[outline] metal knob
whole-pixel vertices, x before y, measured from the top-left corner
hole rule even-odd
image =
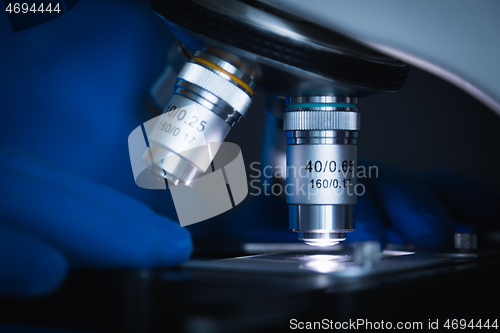
[[[459,250],[465,252],[478,249],[477,248],[477,234],[473,233],[455,233],[454,238],[454,247]]]

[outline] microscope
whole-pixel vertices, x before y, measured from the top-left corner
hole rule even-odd
[[[265,119],[261,163],[264,168],[269,166],[287,171],[282,177],[273,176],[271,187],[279,185],[288,206],[288,227],[302,243],[243,243],[234,251],[228,243],[221,248],[197,248],[191,259],[176,270],[156,274],[169,281],[181,281],[173,299],[182,300],[188,295],[190,301],[185,310],[177,310],[181,329],[190,332],[205,332],[208,326],[222,332],[240,331],[244,322],[248,322],[248,330],[267,329],[278,323],[285,328],[280,313],[299,313],[307,319],[332,316],[345,320],[352,318],[406,318],[408,309],[420,311],[417,305],[427,301],[427,317],[440,307],[449,307],[462,301],[460,290],[477,294],[476,284],[492,286],[499,272],[489,264],[498,261],[498,250],[477,250],[478,242],[476,233],[456,232],[454,240],[455,250],[433,251],[417,250],[410,244],[381,247],[378,242],[361,242],[352,248],[342,245],[347,233],[355,230],[355,207],[358,196],[363,194],[357,178],[358,163],[357,142],[361,127],[361,113],[358,107],[358,100],[377,94],[395,92],[403,87],[409,74],[409,63],[446,79],[475,97],[495,111],[500,111],[500,93],[483,88],[497,80],[480,64],[468,65],[464,52],[451,56],[443,43],[441,57],[408,52],[403,42],[394,38],[402,47],[398,49],[370,37],[361,19],[352,24],[335,11],[340,4],[334,1],[226,0],[186,0],[182,1],[150,0],[151,7],[178,39],[168,54],[169,65],[151,89],[153,99],[164,111],[148,134],[149,145],[142,156],[149,163],[151,174],[171,187],[189,187],[213,167],[214,156],[231,129],[238,132],[238,123],[243,122],[256,91],[265,94]],[[166,296],[153,298],[156,307],[165,307],[172,296],[168,281],[156,282],[155,294]],[[213,313],[203,308],[206,288],[230,297],[210,300]],[[374,7],[396,14],[400,5],[384,6],[377,3]],[[368,20],[371,3],[363,2],[362,18]],[[159,278],[137,277],[137,284],[152,283]],[[358,6],[357,2],[345,2],[339,11]],[[251,304],[269,304],[271,310],[258,310]],[[379,310],[373,304],[374,299],[385,300]],[[426,51],[418,37],[410,41]],[[440,295],[429,294],[430,283]],[[452,72],[446,65],[455,64],[460,68]],[[329,15],[335,16],[338,27],[328,20]],[[407,300],[405,307],[400,306],[401,294]]]
[[[358,99],[377,93],[394,92],[403,87],[409,71],[409,65],[364,46],[345,36],[304,21],[298,16],[283,12],[275,7],[259,1],[184,1],[178,2],[151,0],[153,11],[162,18],[179,41],[170,52],[170,67],[152,89],[154,99],[164,110],[165,117],[160,119],[148,137],[150,145],[142,156],[152,164],[151,171],[158,179],[164,179],[172,186],[190,186],[191,182],[209,169],[218,147],[205,144],[211,142],[222,143],[229,132],[243,119],[257,90],[267,95],[267,109],[274,121],[285,131],[285,135],[272,135],[264,139],[266,145],[276,147],[275,151],[264,156],[264,163],[275,166],[283,164],[282,156],[286,155],[286,181],[283,185],[289,214],[289,229],[297,234],[298,239],[312,246],[331,246],[345,240],[346,234],[355,228],[354,208],[359,192],[356,179],[358,134],[361,128],[361,114],[358,109]],[[200,142],[204,145],[206,152],[200,151]],[[173,80],[171,72],[178,72]]]
[[[361,99],[378,94],[396,92],[404,86],[409,74],[409,64],[426,70],[460,87],[500,114],[500,73],[495,65],[500,49],[498,38],[498,2],[481,1],[469,6],[457,0],[405,2],[398,1],[254,0],[149,0],[152,10],[168,27],[178,39],[168,52],[168,66],[151,89],[153,99],[163,112],[156,123],[138,128],[142,145],[135,152],[151,165],[146,174],[171,189],[188,189],[212,169],[229,130],[238,131],[246,116],[256,92],[265,94],[265,121],[261,165],[277,167],[287,172],[271,181],[281,187],[288,206],[288,227],[301,242],[239,244],[236,250],[226,243],[212,252],[196,246],[190,259],[177,267],[130,270],[74,270],[61,292],[49,299],[37,299],[29,303],[7,300],[5,309],[17,309],[24,322],[50,328],[53,320],[69,322],[60,328],[83,331],[223,333],[242,332],[276,332],[307,328],[308,323],[326,323],[326,329],[364,328],[369,330],[383,328],[433,328],[462,329],[473,320],[474,328],[487,322],[497,328],[500,269],[499,233],[491,232],[490,248],[472,233],[456,233],[454,250],[422,250],[409,246],[380,248],[380,243],[368,242],[351,249],[341,243],[355,228],[355,207],[361,193],[357,147],[361,126]],[[490,156],[474,152],[483,159],[473,166],[483,172]],[[387,114],[366,112],[363,116],[379,117],[382,130]],[[438,38],[443,31],[460,38]],[[474,115],[484,112],[471,102]],[[363,123],[363,130],[375,127],[369,121]],[[483,147],[489,142],[475,132]],[[427,113],[425,121],[433,122],[435,115]],[[479,211],[477,201],[469,206]],[[468,139],[471,132],[459,133]],[[190,210],[199,208],[190,201]]]

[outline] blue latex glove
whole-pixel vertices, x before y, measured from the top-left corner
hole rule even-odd
[[[379,177],[367,179],[364,183],[368,191],[358,198],[358,204],[356,208],[356,230],[347,237],[349,242],[368,240],[377,240],[384,244],[388,242],[397,244],[408,243],[412,244],[418,248],[445,248],[451,245],[455,228],[455,224],[449,213],[431,190],[417,177],[396,169],[379,166]]]
[[[147,3],[124,1],[96,1],[86,0],[58,19],[19,33],[9,32],[7,15],[0,15],[0,71],[2,79],[0,94],[1,112],[0,123],[0,189],[2,196],[0,203],[0,294],[19,295],[39,295],[53,290],[63,279],[68,269],[73,267],[126,268],[146,268],[175,265],[187,259],[192,247],[189,232],[169,220],[158,215],[149,208],[157,197],[163,197],[163,207],[172,203],[168,191],[151,191],[135,186],[128,155],[127,136],[140,124],[158,114],[147,114],[145,101],[149,100],[149,86],[164,64],[169,44],[164,24],[153,14]],[[171,204],[172,216],[176,212]]]
[[[369,179],[365,182],[368,190],[367,195],[358,198],[356,223],[358,229],[347,239],[351,241],[374,239],[384,243],[388,242],[397,244],[410,243],[421,249],[430,249],[445,248],[451,246],[454,232],[473,232],[479,229],[485,230],[492,227],[500,217],[500,212],[497,205],[500,200],[499,193],[471,176],[463,175],[448,171],[433,171],[419,175],[412,175],[397,169],[385,166],[379,166],[379,177]]]
[[[108,186],[128,194],[148,204],[155,200],[155,193],[138,188],[133,179],[128,151],[127,138],[136,127],[161,113],[155,106],[147,113],[148,108],[152,103],[149,94],[149,87],[165,64],[170,43],[168,29],[151,10],[147,2],[119,0],[109,1],[86,0],[79,3],[69,12],[52,21],[18,33],[0,30],[0,70],[1,78],[0,101],[1,105],[0,132],[0,144],[18,147],[41,156]],[[0,15],[1,27],[8,26],[7,15]]]
[[[164,267],[181,263],[189,257],[192,247],[188,230],[158,215],[145,205],[134,199],[41,158],[15,148],[0,147],[0,187],[5,194],[0,202],[0,293],[16,295],[35,295],[51,291],[63,280],[68,268],[86,266],[105,268],[121,267],[138,268]]]

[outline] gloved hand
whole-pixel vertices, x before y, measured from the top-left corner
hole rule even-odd
[[[362,196],[358,197],[358,203],[356,207],[356,230],[346,238],[348,242],[368,240],[378,240],[383,244],[387,243],[402,244],[409,243],[421,249],[440,249],[452,246],[454,232],[473,232],[479,228],[491,227],[500,216],[499,211],[495,207],[500,197],[495,191],[472,177],[444,171],[431,171],[424,174],[415,175],[390,167],[381,165],[378,171],[378,178],[373,177],[362,182],[366,184],[367,192]],[[369,165],[378,165],[373,162]]]
[[[158,215],[141,202],[86,178],[51,162],[18,149],[7,147],[0,147],[0,187],[3,194],[0,206],[0,293],[14,295],[37,295],[51,291],[63,280],[69,268],[82,266],[104,268],[122,267],[129,268],[146,268],[172,266],[181,263],[189,257],[192,248],[189,231]]]
[[[128,155],[127,137],[134,128],[157,114],[146,114],[150,85],[164,64],[169,45],[165,26],[152,12],[147,3],[120,0],[107,2],[87,0],[79,2],[71,11],[48,23],[17,33],[9,32],[7,15],[0,16],[0,31],[0,71],[2,78],[0,93],[1,109],[0,124],[0,188],[3,197],[0,203],[0,294],[21,295],[39,295],[53,290],[63,279],[68,269],[73,267],[126,268],[145,268],[175,265],[187,259],[191,251],[191,241],[188,231],[156,214],[148,207],[156,197],[162,197],[168,206],[169,193],[141,189],[135,185]]]

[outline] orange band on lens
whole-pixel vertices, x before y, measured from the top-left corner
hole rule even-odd
[[[193,57],[192,60],[201,63],[217,70],[227,75],[245,89],[252,95],[254,94],[254,90],[247,84],[239,78],[225,70],[219,66],[211,62],[199,57]]]

